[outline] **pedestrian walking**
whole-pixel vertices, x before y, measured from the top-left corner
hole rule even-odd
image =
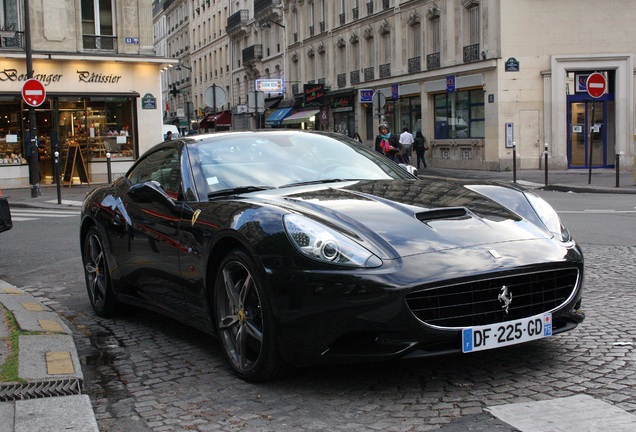
[[[396,154],[400,151],[401,147],[398,136],[391,133],[389,128],[386,124],[382,124],[378,127],[379,133],[376,137],[375,142],[375,150],[383,154],[392,160],[394,160]]]
[[[425,153],[428,148],[427,140],[423,135],[421,131],[417,131],[414,138],[413,149],[415,150],[417,162],[417,168],[420,169],[420,162],[422,163],[424,168],[428,168],[425,159]]]
[[[414,137],[410,132],[408,127],[404,127],[401,135],[399,141],[401,145],[402,153],[406,163],[410,164],[410,158],[412,150],[412,146],[414,142]]]
[[[356,132],[354,133],[352,138],[357,141],[361,143],[362,143],[362,139],[359,134],[360,133]]]

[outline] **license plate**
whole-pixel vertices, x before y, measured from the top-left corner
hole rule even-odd
[[[545,313],[522,319],[488,325],[465,328],[462,331],[462,351],[466,353],[496,348],[525,342],[551,336],[552,334],[552,317],[551,313]]]

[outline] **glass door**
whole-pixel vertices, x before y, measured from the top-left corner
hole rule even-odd
[[[605,157],[607,144],[607,129],[606,125],[607,113],[607,102],[603,101],[578,101],[570,103],[568,123],[569,124],[568,143],[568,163],[570,168],[589,168],[591,162],[591,167],[603,167],[607,165],[607,161]]]

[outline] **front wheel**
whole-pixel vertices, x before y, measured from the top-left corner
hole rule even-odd
[[[273,316],[263,277],[251,258],[242,250],[234,250],[227,255],[221,263],[214,287],[215,323],[226,359],[237,375],[244,380],[254,382],[265,381],[279,376],[286,370],[286,365],[282,359],[278,350],[276,333],[273,321]]]
[[[87,235],[84,241],[83,258],[83,262],[86,284],[89,298],[92,306],[97,315],[104,317],[112,316],[116,311],[118,307],[118,303],[112,290],[108,264],[106,258],[102,240],[97,227],[91,227],[88,231]]]

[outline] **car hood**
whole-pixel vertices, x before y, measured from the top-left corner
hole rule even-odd
[[[544,227],[535,225],[490,197],[496,197],[498,188],[504,193],[518,195],[519,205],[529,206],[527,200],[521,191],[501,185],[488,188],[488,196],[477,192],[478,188],[454,182],[436,181],[385,181],[345,182],[327,185],[285,188],[258,194],[259,199],[314,218],[321,219],[327,224],[336,226],[362,242],[370,242],[378,246],[384,246],[388,243],[398,256],[403,256],[459,248],[538,239],[548,239],[552,236]]]

